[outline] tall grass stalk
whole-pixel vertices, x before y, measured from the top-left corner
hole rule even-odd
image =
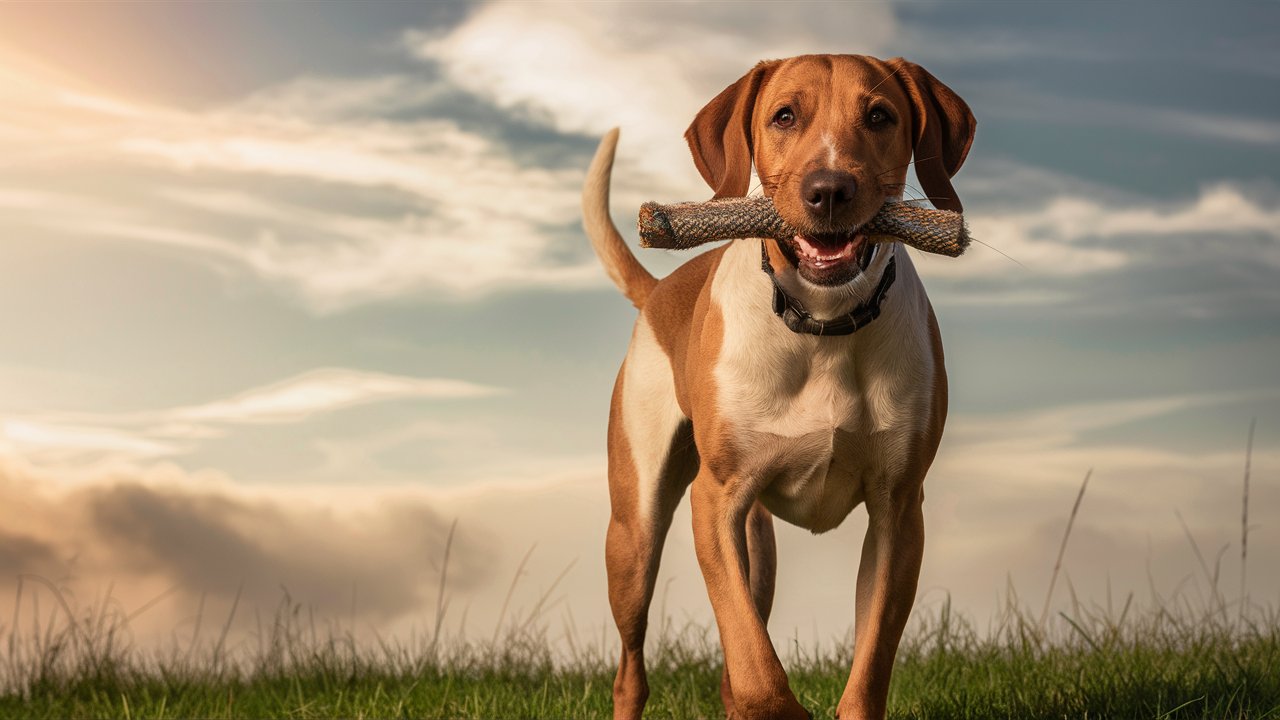
[[[431,643],[433,655],[437,648],[447,608],[446,593],[449,560],[458,521],[456,517],[451,524],[445,543],[441,564],[436,607],[436,614]]]
[[[1044,604],[1037,626],[1043,629],[1048,616],[1054,588],[1060,569],[1070,535],[1084,495],[1093,471],[1091,467],[1086,474],[1071,510],[1063,537],[1052,572]]]
[[[1242,503],[1241,536],[1240,598],[1240,618],[1243,619],[1248,600],[1247,589],[1247,572],[1248,540],[1249,526],[1248,522],[1249,490],[1253,441],[1256,424],[1256,418],[1252,418],[1250,422],[1246,446],[1246,453],[1243,482]]]
[[[0,666],[0,717],[258,717],[407,716],[430,717],[608,717],[616,648],[605,641],[581,643],[576,627],[565,627],[569,650],[557,649],[546,609],[555,603],[556,580],[493,641],[448,637],[434,617],[419,642],[377,637],[359,642],[345,622],[320,622],[287,594],[263,621],[256,643],[231,643],[226,629],[211,643],[194,631],[177,636],[171,649],[145,649],[133,643],[126,613],[109,596],[80,610],[51,581],[25,577],[26,608],[34,608],[39,596],[53,596],[58,615],[20,619],[18,626],[3,629],[10,652]],[[919,607],[900,649],[890,697],[891,718],[1045,718],[1082,717],[1280,718],[1280,612],[1251,604],[1242,620],[1225,618],[1215,597],[1181,592],[1143,607],[1129,593],[1119,608],[1080,600],[1043,624],[1009,585],[1002,608],[984,628],[954,610],[948,596],[940,605]],[[719,717],[720,652],[714,626],[690,622],[678,626],[660,617],[648,657],[653,716],[682,718]],[[853,644],[849,637],[825,645],[792,643],[783,658],[796,696],[819,717],[830,717],[847,678]]]

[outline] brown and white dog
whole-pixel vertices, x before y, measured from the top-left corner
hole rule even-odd
[[[728,716],[747,718],[805,718],[767,633],[776,569],[773,515],[819,534],[837,526],[858,504],[865,502],[869,518],[857,579],[854,660],[836,715],[845,720],[883,717],[894,658],[916,591],[923,549],[922,485],[942,435],[947,406],[947,386],[939,329],[921,282],[901,244],[872,245],[857,231],[888,199],[901,197],[913,153],[922,188],[938,208],[962,209],[949,180],[961,166],[972,142],[976,122],[964,101],[916,63],[852,55],[813,55],[760,63],[698,112],[686,135],[697,168],[718,197],[746,195],[753,169],[783,218],[804,232],[789,242],[738,240],[694,258],[659,282],[637,262],[608,216],[608,193],[617,130],[603,139],[584,188],[584,224],[608,274],[641,312],[612,396],[607,442],[611,512],[606,547],[610,603],[623,646],[613,692],[615,718],[638,718],[649,694],[643,660],[647,617],[664,538],[678,502],[690,485],[696,551],[718,625],[725,661],[721,694]],[[803,328],[780,316],[787,305],[808,316]]]

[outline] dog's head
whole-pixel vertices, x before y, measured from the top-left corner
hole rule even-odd
[[[780,215],[802,233],[781,246],[786,257],[808,281],[824,285],[840,284],[855,277],[870,255],[870,246],[857,230],[875,215],[886,199],[902,196],[913,153],[921,189],[937,208],[960,211],[962,206],[949,180],[963,164],[974,136],[975,120],[964,100],[919,65],[897,58],[886,61],[859,55],[810,55],[761,63],[710,101],[697,115],[685,134],[698,170],[718,197],[744,196],[748,192],[753,162],[765,194],[771,198]]]

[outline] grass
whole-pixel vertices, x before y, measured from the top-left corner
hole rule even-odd
[[[610,716],[613,655],[577,642],[570,626],[568,652],[554,650],[543,615],[562,573],[525,616],[504,624],[508,606],[528,556],[521,561],[492,638],[484,642],[448,641],[442,636],[452,530],[444,549],[434,625],[429,637],[407,645],[383,640],[363,644],[334,626],[320,634],[311,615],[286,595],[267,628],[258,627],[256,647],[245,650],[227,643],[239,597],[215,641],[200,641],[203,601],[190,641],[173,643],[168,652],[144,651],[129,642],[129,623],[140,611],[126,617],[107,596],[97,605],[77,613],[56,585],[32,576],[20,577],[12,624],[0,631],[7,652],[0,660],[0,718],[366,718],[586,718]],[[952,612],[949,601],[933,609],[919,608],[900,648],[889,697],[889,717],[930,719],[1189,718],[1280,719],[1280,611],[1250,603],[1247,594],[1248,492],[1253,430],[1251,423],[1246,453],[1241,529],[1241,598],[1229,603],[1219,588],[1221,552],[1211,569],[1190,531],[1182,524],[1208,590],[1193,596],[1186,590],[1137,608],[1131,594],[1117,614],[1110,606],[1082,605],[1071,590],[1071,611],[1048,615],[1063,556],[1091,475],[1086,475],[1070,513],[1042,613],[1034,613],[1008,588],[1004,609],[985,630]],[[649,657],[649,717],[722,718],[718,689],[722,666],[715,632],[692,624],[676,631],[666,618],[654,629]],[[831,717],[848,677],[852,637],[825,648],[780,645],[796,698],[818,718]],[[39,608],[25,631],[19,617],[25,578],[44,586],[57,603],[41,625]]]
[[[200,647],[151,654],[130,645],[105,606],[59,628],[9,636],[0,718],[118,717],[127,718],[402,717],[459,718],[608,717],[611,709],[612,658],[590,648],[559,655],[550,649],[546,627],[527,623],[514,627],[496,642],[404,645],[379,641],[363,647],[338,631],[318,635],[301,608],[286,598],[255,648],[232,660],[221,638]],[[917,619],[901,648],[890,697],[891,718],[1280,718],[1280,616],[1256,607],[1242,617],[1214,600],[1194,609],[1190,601],[1172,601],[1140,611],[1129,600],[1119,614],[1078,606],[1041,627],[1036,615],[1012,603],[986,631],[952,613],[948,603]],[[722,717],[717,691],[721,669],[715,633],[695,625],[676,631],[668,625],[658,630],[650,660],[650,717],[693,718]],[[787,665],[794,692],[815,717],[830,717],[849,673],[847,642],[824,651],[791,646]]]

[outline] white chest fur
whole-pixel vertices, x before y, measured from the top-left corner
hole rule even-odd
[[[724,318],[724,337],[715,368],[717,409],[728,420],[750,482],[770,511],[794,524],[820,532],[836,527],[868,493],[883,490],[906,468],[913,443],[928,423],[934,372],[928,325],[927,297],[906,253],[900,247],[882,248],[865,274],[841,291],[848,296],[845,311],[876,286],[891,254],[896,257],[897,275],[876,321],[850,336],[824,337],[793,333],[771,310],[771,283],[759,267],[759,243],[741,240],[727,250],[713,283],[712,296]]]

